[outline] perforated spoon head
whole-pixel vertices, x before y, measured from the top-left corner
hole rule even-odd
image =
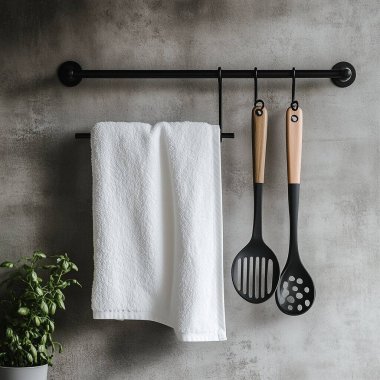
[[[266,301],[272,296],[276,289],[280,272],[278,260],[270,248],[266,245],[262,239],[252,239],[237,255],[234,260],[231,269],[232,281],[235,289],[240,296],[248,302],[258,304]]]
[[[286,265],[281,274],[275,297],[278,308],[284,313],[293,316],[301,315],[309,310],[313,304],[315,297],[315,288],[311,277],[298,258],[296,257]]]
[[[286,265],[282,272],[276,293],[276,302],[279,309],[286,314],[294,316],[302,314],[309,310],[313,303],[315,298],[315,288],[311,277],[303,265],[301,261],[298,249],[298,217],[301,163],[302,140],[303,114],[301,109],[297,104],[297,108],[289,107],[286,114],[286,130],[287,152],[288,184],[288,193],[290,236],[288,258]]]

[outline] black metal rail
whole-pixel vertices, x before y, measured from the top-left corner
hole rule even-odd
[[[294,74],[293,70],[253,70],[223,70],[220,68],[213,70],[83,70],[77,62],[72,61],[68,61],[61,64],[58,69],[58,76],[60,80],[65,86],[72,87],[77,85],[85,78],[187,78],[213,78],[218,79],[219,89],[219,122],[221,129],[221,138],[234,138],[234,133],[223,133],[222,128],[222,79],[227,78],[253,78],[257,72],[257,78],[293,78]],[[349,86],[355,81],[356,75],[355,67],[347,62],[339,62],[329,70],[295,70],[295,78],[331,79],[336,86],[344,88]],[[87,138],[91,135],[87,133],[77,133],[75,138]]]

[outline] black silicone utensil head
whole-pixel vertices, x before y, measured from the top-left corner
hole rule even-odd
[[[286,314],[294,316],[302,314],[309,310],[313,303],[315,298],[315,290],[313,282],[310,275],[306,270],[301,261],[298,249],[298,219],[301,163],[303,114],[297,103],[295,109],[292,102],[292,106],[288,108],[286,115],[287,164],[288,172],[288,194],[289,212],[290,232],[289,249],[287,262],[282,272],[276,293],[276,302],[279,309]]]
[[[293,256],[292,260],[286,265],[281,275],[275,296],[277,305],[282,312],[293,316],[300,315],[309,310],[313,303],[315,298],[315,288],[311,277],[302,264],[298,256]]]
[[[238,294],[247,301],[253,303],[262,303],[271,297],[275,291],[278,282],[280,270],[278,261],[275,255],[272,251],[264,242],[262,236],[262,196],[264,180],[265,162],[268,120],[267,110],[261,100],[261,106],[256,105],[252,111],[252,145],[254,176],[254,217],[252,237],[250,241],[237,255],[234,260],[231,268],[232,282]]]
[[[238,254],[235,258],[232,265],[231,270],[232,279],[235,289],[240,296],[247,301],[253,303],[260,303],[264,302],[272,296],[276,289],[280,272],[278,260],[270,248],[266,245],[262,239],[257,239],[253,238]]]

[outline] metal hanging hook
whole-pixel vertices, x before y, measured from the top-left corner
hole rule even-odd
[[[222,68],[218,67],[218,95],[219,102],[218,106],[219,116],[220,138],[221,143],[223,139],[224,138],[235,138],[234,133],[228,132],[223,132],[223,122],[222,118],[223,114],[222,103],[223,105],[223,100],[222,75]]]
[[[295,100],[295,85],[296,71],[294,67],[293,66],[292,85],[292,95],[291,108],[293,111],[297,111],[299,106],[298,102],[299,101]],[[294,115],[291,115],[291,120],[292,122],[296,122],[298,121],[298,117],[296,114],[292,114]]]
[[[264,101],[260,99],[258,99],[258,80],[257,67],[255,67],[254,70],[254,100],[255,114],[258,116],[262,116],[263,112],[264,105]]]
[[[293,71],[292,80],[292,97],[291,106],[292,110],[296,111],[298,109],[298,105],[299,105],[297,100],[295,100],[295,87],[296,71],[294,66],[292,70]]]
[[[218,112],[219,110],[219,121],[221,141],[222,141],[223,132],[222,121],[222,89],[222,71],[221,67],[218,67],[218,87],[219,101],[218,106],[219,104]]]

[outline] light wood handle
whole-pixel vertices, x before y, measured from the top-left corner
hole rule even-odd
[[[261,107],[254,107],[252,111],[252,125],[253,151],[254,173],[254,179],[255,183],[264,183],[265,162],[266,152],[267,135],[268,119],[267,111],[265,107],[262,108],[262,115],[260,116],[256,115],[255,110],[257,109],[261,109]]]
[[[302,109],[298,108],[295,112],[290,106],[286,113],[286,135],[287,157],[288,184],[299,184],[300,182],[301,165],[302,145],[302,139],[303,117]],[[296,116],[298,120],[293,122],[292,117]]]

